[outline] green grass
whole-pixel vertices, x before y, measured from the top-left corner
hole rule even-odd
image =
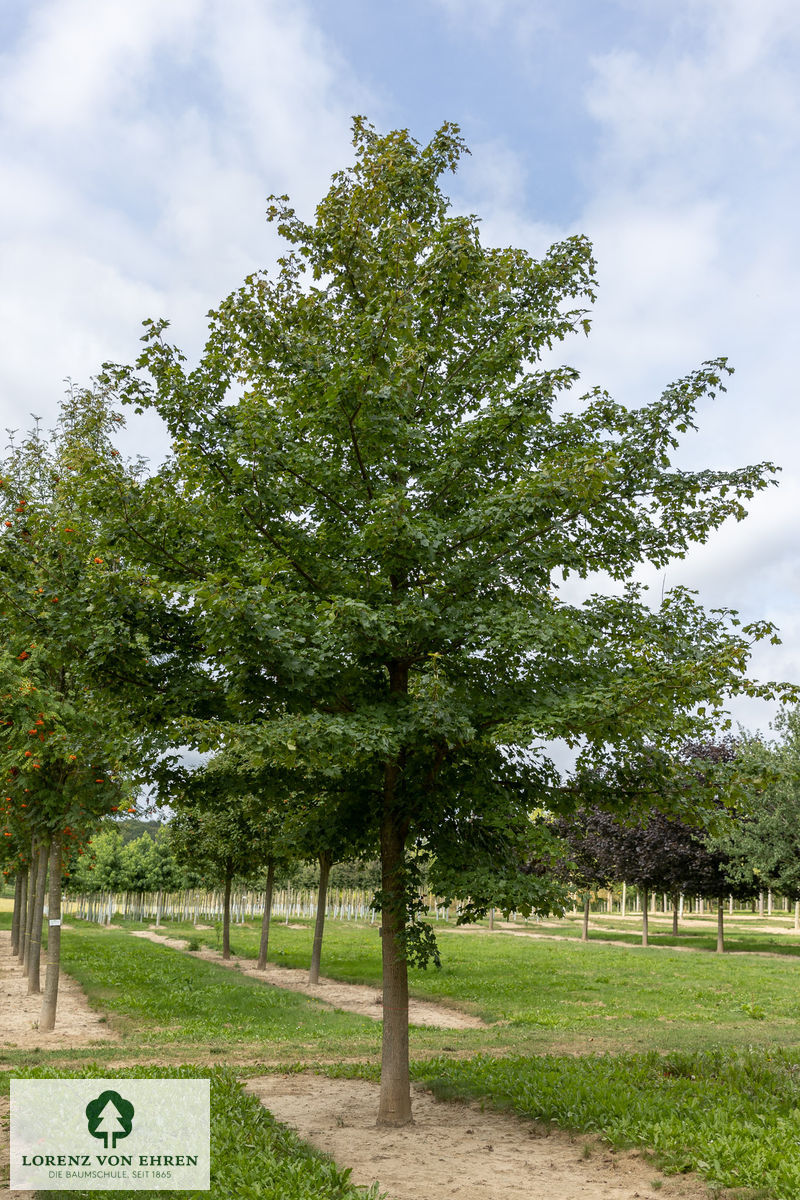
[[[665,1172],[699,1171],[713,1187],[765,1189],[779,1200],[795,1200],[800,1193],[800,1051],[717,1050],[703,1052],[589,1057],[567,1060],[553,1057],[492,1059],[482,1056],[468,1060],[429,1060],[416,1066],[414,1074],[442,1098],[477,1097],[521,1115],[580,1131],[598,1133],[614,1146],[646,1146],[654,1151]]]
[[[750,1189],[775,1200],[796,1200],[800,1192],[800,1051],[713,1050],[705,1052],[575,1057],[567,1059],[555,1056],[494,1058],[480,1054],[469,1059],[436,1058],[414,1063],[411,1075],[442,1100],[474,1099],[541,1123],[550,1123],[579,1132],[595,1133],[614,1147],[649,1147],[664,1173],[698,1172],[715,1188]],[[328,1075],[378,1079],[376,1065],[325,1067]]]
[[[368,1192],[349,1184],[348,1172],[304,1144],[290,1131],[276,1122],[255,1097],[246,1094],[232,1072],[221,1068],[205,1070],[190,1068],[168,1070],[152,1067],[113,1072],[115,1078],[210,1077],[211,1083],[211,1191],[136,1190],[135,1196],[157,1200],[251,1200],[364,1200],[378,1197],[375,1187]],[[110,1190],[78,1190],[68,1195],[89,1200],[112,1200],[121,1193]],[[82,1071],[58,1072],[58,1078],[93,1077],[98,1071],[88,1068]],[[63,1191],[41,1191],[36,1194],[42,1200],[62,1200]],[[18,1077],[48,1077],[49,1072],[33,1070],[16,1073]]]
[[[589,942],[512,937],[501,934],[456,932],[451,925],[438,927],[444,967],[409,971],[411,995],[461,1008],[503,1025],[484,1031],[448,1031],[444,1040],[461,1048],[540,1052],[553,1046],[578,1052],[600,1049],[704,1049],[710,1045],[795,1044],[800,1013],[797,966],[790,961],[744,954],[726,956],[691,954],[663,948],[633,949]],[[376,928],[330,922],[326,930],[322,973],[335,979],[380,986],[380,946]],[[288,966],[308,967],[312,929],[275,925],[271,937],[271,961]],[[247,925],[236,928],[232,941],[235,953],[256,957],[258,930]],[[192,926],[170,925],[164,932],[200,938],[213,947],[214,931],[191,932]],[[431,1031],[414,1030],[415,1045],[436,1050],[437,1040]]]
[[[109,1013],[129,1035],[153,1044],[169,1042],[224,1049],[240,1042],[290,1046],[293,1054],[299,1047],[315,1054],[333,1052],[348,1042],[359,1046],[361,1053],[373,1052],[379,1041],[379,1026],[365,1018],[328,1009],[296,993],[268,987],[235,971],[117,932],[103,933],[86,928],[69,932],[62,941],[62,966],[79,982],[94,1005]]]
[[[793,918],[784,914],[767,919],[738,913],[731,917],[725,913],[725,952],[731,954],[766,952],[800,958],[800,933],[795,932]],[[688,915],[681,921],[677,935],[672,935],[672,917],[651,914],[649,921],[649,941],[655,947],[679,947],[712,953],[716,952],[716,916]],[[589,940],[608,940],[630,945],[641,945],[641,916],[627,918],[592,913]],[[561,937],[579,939],[581,931],[581,918],[568,917],[558,922],[546,922],[538,932]],[[766,931],[758,927],[767,923],[772,931]]]
[[[638,1145],[655,1150],[666,1170],[697,1170],[716,1186],[758,1189],[771,1200],[796,1200],[800,1187],[800,1052],[797,1048],[800,999],[795,961],[781,956],[693,954],[673,949],[644,949],[564,938],[552,940],[455,931],[452,926],[439,926],[444,969],[410,972],[413,994],[480,1013],[494,1023],[482,1031],[412,1029],[414,1076],[443,1096],[470,1097],[575,1131],[592,1131],[615,1145]],[[160,1057],[198,1063],[217,1053],[236,1065],[237,1077],[265,1069],[264,1063],[315,1064],[329,1072],[377,1077],[378,1023],[329,1009],[190,954],[180,954],[119,931],[106,932],[82,925],[64,932],[64,963],[97,1005],[128,1033],[123,1043],[60,1055],[62,1065],[86,1064],[87,1058],[138,1061]],[[330,922],[323,951],[323,974],[347,981],[380,983],[380,945],[376,927]],[[297,928],[273,925],[270,960],[299,968],[308,966],[312,933],[309,923]],[[258,932],[254,925],[233,929],[234,952],[255,955]],[[171,924],[163,929],[215,945],[215,933]],[[226,1195],[249,1197],[249,1184],[235,1175]],[[741,932],[760,946],[759,933]]]

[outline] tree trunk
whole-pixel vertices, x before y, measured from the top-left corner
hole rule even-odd
[[[20,925],[20,916],[22,896],[22,889],[23,877],[22,873],[19,869],[16,874],[15,883],[15,888],[14,905],[12,917],[11,948],[12,955],[17,955],[19,947]]]
[[[648,914],[649,896],[648,889],[644,888],[642,892],[642,946],[648,946]]]
[[[679,907],[679,898],[678,893],[674,893],[672,899],[672,932],[673,936],[678,936]]]
[[[275,868],[274,861],[269,858],[268,863],[264,907],[261,929],[259,953],[257,964],[257,969],[264,970],[267,962],[271,914],[273,895],[274,874]]]
[[[488,918],[488,927],[489,931],[494,931],[494,914],[495,910],[492,906],[489,911]]]
[[[27,924],[28,888],[30,876],[29,867],[23,874],[21,892],[19,934],[19,938],[17,954],[20,962],[24,962],[24,958]]]
[[[794,918],[794,931],[800,931],[800,900],[795,901]]]
[[[317,907],[309,977],[309,985],[315,985],[319,983],[322,944],[323,940],[326,910],[328,882],[332,860],[332,854],[328,851],[323,851],[318,855],[319,860],[320,874],[317,901]]]
[[[35,895],[32,899],[33,918],[31,929],[31,937],[28,953],[28,994],[39,994],[41,990],[40,981],[40,961],[42,930],[49,847],[43,841],[38,847]]]
[[[27,975],[33,926],[39,857],[38,852],[38,844],[32,840],[31,849],[31,856],[28,874],[28,890],[25,933],[25,943],[22,958],[23,971]]]
[[[408,1002],[408,976],[402,941],[405,922],[404,859],[406,830],[399,825],[394,809],[394,791],[399,768],[393,764],[386,768],[385,796],[380,835],[382,876],[382,920],[381,924],[383,1009],[381,1088],[378,1115],[378,1125],[400,1126],[412,1123],[409,1066]]]
[[[758,914],[760,919],[763,919],[764,915],[764,892],[760,891],[758,899]]]
[[[231,955],[230,942],[230,909],[232,876],[226,873],[224,886],[223,909],[222,946],[222,955],[223,959],[230,959]]]
[[[626,916],[627,898],[627,885],[623,880],[622,886],[621,909],[621,916]]]
[[[724,953],[724,899],[721,895],[718,899],[717,939],[717,953]]]
[[[583,909],[583,917],[581,937],[581,941],[588,941],[589,918],[590,906],[590,897],[589,893],[584,894]]]
[[[61,885],[62,881],[61,860],[61,840],[59,834],[53,833],[50,845],[48,907],[48,933],[47,966],[39,1028],[43,1032],[51,1031],[55,1024],[60,966],[61,920]]]

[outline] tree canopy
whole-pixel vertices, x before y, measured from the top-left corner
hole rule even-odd
[[[477,217],[455,213],[440,184],[466,151],[457,127],[447,123],[422,147],[403,129],[382,136],[360,118],[354,124],[355,162],[337,174],[309,222],[284,197],[272,199],[269,214],[287,244],[276,273],[255,272],[211,314],[207,345],[195,367],[168,341],[166,320],[147,321],[142,354],[133,366],[106,366],[98,384],[106,397],[157,411],[172,434],[172,457],[154,477],[134,487],[108,462],[105,507],[118,515],[117,538],[132,571],[146,571],[148,586],[190,615],[214,680],[225,679],[226,713],[182,722],[181,735],[203,749],[234,745],[254,762],[331,781],[329,796],[359,796],[356,811],[331,804],[330,818],[358,837],[373,829],[383,863],[384,1050],[380,1121],[400,1124],[409,1119],[406,955],[416,940],[415,876],[406,853],[434,850],[451,868],[483,845],[509,907],[553,903],[519,863],[542,848],[529,812],[559,796],[547,743],[559,737],[593,760],[623,753],[631,760],[655,742],[669,747],[713,729],[730,694],[760,691],[745,675],[750,645],[773,631],[764,621],[742,627],[730,611],[705,612],[685,589],[673,589],[654,607],[630,576],[641,562],[664,565],[707,537],[770,481],[771,465],[691,472],[672,465],[673,453],[701,403],[722,390],[730,369],[723,358],[704,363],[643,407],[628,409],[597,387],[579,394],[577,371],[542,359],[574,331],[587,331],[595,264],[586,238],[567,237],[537,262],[526,250],[484,246]],[[597,572],[623,584],[621,591],[572,604],[558,590],[563,579]],[[476,880],[464,874],[464,895]]]

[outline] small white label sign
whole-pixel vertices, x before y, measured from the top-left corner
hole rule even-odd
[[[10,1115],[10,1190],[208,1190],[210,1186],[210,1081],[179,1079],[12,1079]]]

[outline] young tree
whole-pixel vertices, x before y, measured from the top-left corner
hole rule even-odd
[[[607,887],[619,879],[617,864],[614,858],[614,841],[608,832],[615,828],[613,816],[603,809],[588,809],[582,806],[573,813],[556,817],[551,824],[555,834],[565,842],[566,853],[560,865],[560,873],[572,885],[583,892],[583,918],[581,940],[588,941],[591,888]]]
[[[754,738],[745,739],[739,751],[761,784],[752,788],[752,804],[739,822],[720,831],[714,845],[718,851],[725,854],[730,864],[729,870],[735,881],[737,891],[744,886],[748,896],[771,889],[796,901],[800,901],[800,709],[796,708],[779,716],[775,724],[780,738],[770,743]]]
[[[649,896],[659,891],[673,898],[673,933],[677,934],[677,902],[681,892],[713,899],[718,903],[718,952],[724,949],[722,896],[730,890],[733,878],[731,861],[720,842],[721,831],[733,828],[740,819],[739,810],[752,793],[754,770],[739,760],[737,743],[729,736],[721,741],[686,743],[675,756],[665,756],[653,748],[633,768],[626,763],[583,780],[583,791],[594,797],[595,807],[579,809],[575,815],[555,823],[559,832],[567,838],[584,872],[599,871],[605,879],[624,880],[642,889],[642,944],[647,946]],[[753,873],[738,872],[738,890],[741,895],[752,895],[754,881]],[[606,808],[598,807],[598,801],[605,801]]]
[[[256,272],[213,313],[206,351],[192,370],[165,338],[166,321],[147,322],[143,354],[133,367],[107,367],[98,384],[105,395],[158,411],[173,436],[173,457],[156,478],[133,491],[109,475],[107,502],[116,505],[128,561],[144,563],[151,585],[192,605],[209,658],[237,701],[227,722],[197,723],[188,733],[201,748],[234,739],[263,764],[358,777],[380,844],[384,1010],[380,1123],[403,1124],[411,1119],[408,1067],[407,957],[432,952],[415,916],[415,883],[406,852],[437,839],[437,856],[469,861],[462,833],[515,831],[504,844],[517,862],[534,795],[545,799],[553,774],[544,746],[560,737],[597,758],[611,745],[634,757],[650,739],[676,744],[713,724],[730,693],[758,690],[744,675],[751,642],[772,632],[764,622],[740,628],[728,612],[704,613],[687,591],[675,589],[653,611],[639,587],[574,606],[559,596],[557,578],[602,571],[624,582],[642,561],[664,565],[710,534],[768,482],[770,467],[692,472],[672,467],[670,456],[701,402],[724,388],[725,360],[707,362],[645,406],[627,410],[597,388],[563,406],[579,375],[566,366],[541,366],[542,355],[574,331],[587,328],[595,265],[585,238],[567,238],[537,262],[523,250],[486,247],[476,217],[453,214],[439,182],[466,151],[457,128],[446,123],[422,148],[402,129],[382,137],[360,118],[354,124],[355,163],[337,174],[309,223],[278,198],[269,212],[289,246],[275,277]],[[531,877],[508,869],[509,882],[530,887]],[[489,787],[471,784],[476,762]]]
[[[231,889],[234,878],[251,878],[263,870],[271,849],[269,824],[265,819],[262,800],[242,791],[242,782],[230,766],[230,761],[222,757],[193,772],[186,772],[183,787],[172,794],[171,802],[176,810],[168,828],[168,837],[176,862],[202,875],[204,882],[223,886],[222,954],[225,959],[230,958],[230,919]]]

